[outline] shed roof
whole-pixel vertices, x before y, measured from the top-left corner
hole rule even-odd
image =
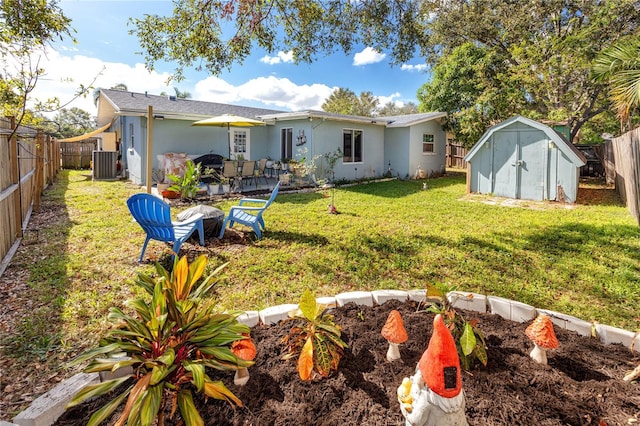
[[[577,166],[582,166],[586,164],[587,160],[583,154],[561,134],[545,124],[539,122],[519,115],[517,115],[493,126],[486,131],[480,139],[473,147],[464,158],[465,161],[471,162],[475,155],[490,138],[496,132],[516,122],[518,122],[542,131],[546,134],[550,141],[553,141],[559,150],[564,154]]]

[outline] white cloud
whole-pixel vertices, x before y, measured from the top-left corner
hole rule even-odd
[[[400,98],[401,94],[398,92],[396,92],[388,96],[377,96],[378,101],[380,106],[383,106],[390,102],[392,102],[396,104],[396,105],[400,107],[404,105],[404,102],[395,99]]]
[[[94,78],[93,87],[109,88],[123,82],[130,91],[156,93],[171,89],[165,84],[170,74],[166,73],[149,72],[140,62],[132,66],[123,63],[105,62],[98,59],[80,55],[64,56],[54,51],[49,51],[46,56],[41,57],[40,65],[47,72],[38,80],[36,88],[32,93],[32,99],[45,100],[49,98],[57,97],[61,104],[66,104],[73,98],[80,85],[89,86]],[[78,98],[66,107],[77,107],[85,110],[94,116],[97,111],[92,99],[93,89],[86,96]]]
[[[420,72],[425,71],[429,68],[427,64],[418,64],[414,65],[408,64],[402,64],[401,66],[401,70],[413,72],[414,71],[418,71]]]
[[[293,63],[293,51],[286,52],[279,51],[275,57],[266,55],[259,60],[262,62],[271,65],[282,63]]]
[[[174,86],[191,93],[193,99],[207,101],[252,106],[261,106],[291,111],[311,109],[321,109],[322,104],[335,88],[322,84],[297,84],[286,78],[279,78],[272,76],[255,78],[238,85],[233,85],[217,77],[212,76],[196,82],[195,85],[186,85],[187,81],[167,86],[166,82],[170,75],[166,73],[150,72],[140,62],[132,66],[123,63],[107,62],[81,55],[64,56],[54,50],[41,60],[40,66],[47,71],[38,82],[32,97],[42,101],[56,96],[62,104],[69,102],[77,91],[80,85],[89,86],[94,77],[98,76],[92,87],[109,88],[123,82],[131,92],[158,94],[162,92],[172,92]],[[93,102],[93,89],[88,94],[73,101],[65,108],[78,107],[96,116],[97,110]]]
[[[245,104],[249,102],[257,102],[278,109],[296,110],[321,109],[322,104],[335,88],[330,87],[323,84],[298,85],[286,78],[277,78],[273,76],[252,79],[238,86],[234,86],[217,77],[209,77],[196,83],[194,93],[194,99],[215,102],[239,104]]]
[[[381,53],[370,47],[366,47],[365,49],[359,52],[354,55],[353,64],[355,66],[359,66],[371,64],[380,62],[384,60],[386,56],[386,54]]]

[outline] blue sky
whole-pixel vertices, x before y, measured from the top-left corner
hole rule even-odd
[[[137,38],[128,34],[128,18],[150,14],[169,15],[173,7],[172,1],[116,1],[63,0],[58,4],[72,21],[71,25],[77,32],[75,45],[70,38],[56,43],[41,59],[40,65],[48,72],[38,83],[34,96],[40,99],[56,96],[64,103],[71,99],[79,84],[88,85],[97,76],[94,86],[107,88],[123,82],[132,91],[158,94],[163,91],[173,94],[173,87],[190,92],[193,99],[249,106],[258,106],[289,111],[320,108],[323,101],[338,87],[350,89],[359,95],[362,91],[370,91],[379,98],[381,105],[391,101],[401,104],[411,101],[417,103],[416,92],[430,77],[424,71],[424,61],[419,57],[409,63],[392,67],[384,52],[378,52],[361,45],[348,55],[340,53],[320,58],[312,64],[293,65],[287,52],[266,52],[256,48],[242,65],[234,65],[232,69],[217,76],[191,70],[185,72],[186,80],[165,85],[174,68],[171,64],[158,64],[153,72],[146,71]],[[96,109],[90,96],[73,102],[66,107],[79,107],[95,115]]]

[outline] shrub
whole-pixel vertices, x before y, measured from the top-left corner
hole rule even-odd
[[[157,419],[157,425],[164,425],[164,408],[169,408],[172,416],[178,407],[185,425],[202,425],[203,421],[193,402],[192,389],[201,392],[208,397],[227,401],[232,404],[242,405],[241,401],[220,381],[213,382],[206,373],[206,367],[222,370],[236,370],[254,363],[237,358],[230,349],[234,341],[246,338],[249,328],[239,323],[235,314],[215,313],[213,304],[201,298],[215,285],[217,274],[225,265],[218,268],[210,275],[201,280],[206,264],[206,256],[201,256],[189,266],[186,257],[174,260],[172,273],[156,263],[157,277],[140,274],[136,282],[151,296],[150,300],[137,299],[128,301],[126,305],[136,313],[132,316],[117,308],[111,308],[108,319],[114,326],[100,342],[98,347],[85,353],[72,362],[76,364],[92,358],[84,372],[114,371],[127,366],[132,368],[133,374],[85,387],[67,406],[77,405],[87,398],[104,394],[130,382],[129,386],[113,400],[92,415],[89,425],[96,425],[107,419],[118,406],[127,400],[118,424],[147,425]]]
[[[437,297],[441,302],[429,306],[426,310],[438,314],[442,314],[444,320],[455,341],[462,368],[468,370],[471,368],[474,357],[486,367],[488,358],[487,359],[486,347],[483,335],[477,326],[480,320],[474,319],[468,321],[458,312],[453,307],[453,303],[447,298],[447,294],[455,291],[455,287],[449,286],[445,284],[440,283],[427,286],[427,297]]]
[[[288,344],[288,353],[284,356],[285,360],[298,357],[297,369],[302,380],[311,380],[317,375],[328,377],[332,370],[337,370],[344,349],[349,346],[341,338],[341,328],[334,323],[333,315],[325,314],[326,305],[317,303],[315,296],[307,289],[301,297],[298,310],[289,313],[289,320],[297,320],[302,321],[302,325],[294,325],[289,334],[283,338],[283,343]]]

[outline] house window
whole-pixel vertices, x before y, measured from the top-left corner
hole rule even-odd
[[[423,134],[423,154],[435,153],[434,135],[432,134]]]
[[[291,159],[293,156],[292,150],[293,142],[293,128],[282,128],[281,131],[281,159]]]
[[[135,142],[134,133],[134,125],[133,123],[129,123],[130,144],[130,148],[134,149],[134,140]]]
[[[362,162],[363,134],[363,130],[345,129],[343,131],[343,163],[351,163]]]
[[[235,150],[237,154],[243,154],[243,155],[247,153],[247,132],[245,131],[235,131],[234,134],[234,138]]]

